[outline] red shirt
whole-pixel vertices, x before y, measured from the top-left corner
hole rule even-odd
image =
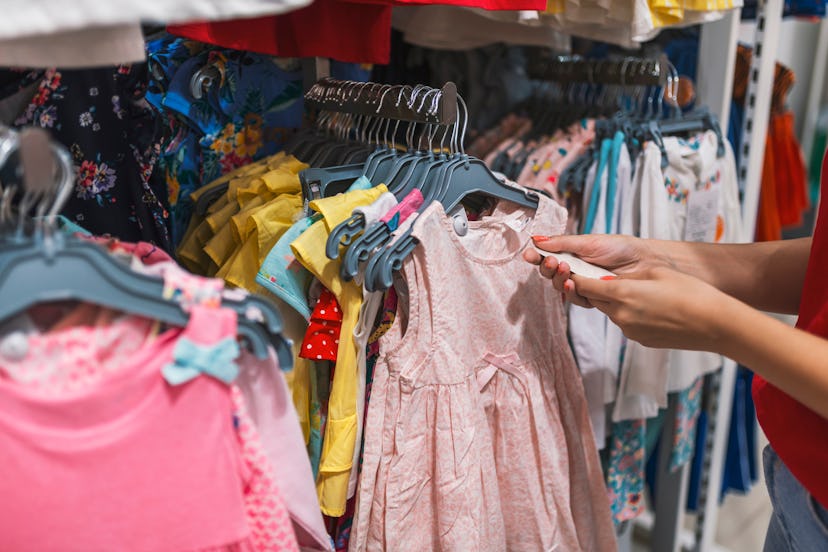
[[[312,4],[304,8],[276,16],[176,25],[167,26],[171,34],[223,47],[285,57],[326,57],[346,62],[388,64],[390,58],[391,4],[352,3],[335,0],[315,0]]]
[[[822,506],[828,508],[828,426],[828,420],[822,417],[761,378],[756,376],[753,381],[753,395],[759,421],[773,448],[793,474]],[[802,296],[797,327],[824,338],[828,337],[828,157],[823,158],[821,187],[823,198],[813,239]],[[828,370],[828,361],[823,369]]]

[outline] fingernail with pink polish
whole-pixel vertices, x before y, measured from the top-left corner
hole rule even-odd
[[[532,235],[532,240],[536,242],[548,241],[550,238],[549,236],[539,235]]]
[[[602,280],[607,281],[618,279],[617,278],[617,276],[611,275],[606,275],[599,278]]]

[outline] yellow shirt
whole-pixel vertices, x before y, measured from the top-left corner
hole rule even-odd
[[[221,185],[227,184],[229,189],[209,207],[207,216],[203,218],[194,213],[184,237],[178,249],[178,256],[185,265],[193,271],[202,274],[215,274],[218,267],[225,263],[232,252],[232,248],[241,245],[241,238],[234,243],[222,236],[210,246],[206,247],[213,238],[226,227],[228,219],[240,211],[247,201],[261,195],[264,203],[282,191],[293,191],[299,187],[298,183],[285,186],[279,183],[284,177],[271,175],[274,171],[281,174],[296,174],[307,166],[295,158],[281,152],[258,162],[235,169],[192,193],[191,198],[195,203],[207,191]],[[273,184],[275,178],[277,185]]]
[[[261,162],[243,166],[233,170],[191,193],[190,198],[195,205],[203,194],[214,188],[225,184],[235,179],[254,176],[269,170],[266,162],[277,163],[282,163],[285,157],[285,153],[281,152]],[[193,264],[198,265],[203,256],[197,252],[198,246],[193,241],[193,234],[204,220],[194,209],[187,229],[182,239],[178,249],[179,258],[187,264]],[[216,202],[221,202],[222,198],[226,201],[226,194]]]
[[[188,234],[179,247],[178,256],[187,263],[195,265],[198,269],[193,271],[202,274],[209,274],[215,271],[216,264],[204,250],[205,246],[216,233],[238,209],[238,204],[229,200],[227,192],[212,204],[208,214],[191,233],[188,227]],[[248,178],[237,178],[231,181],[229,189],[233,187],[233,183],[241,180],[246,182]]]
[[[255,292],[258,288],[256,276],[267,254],[280,237],[293,225],[295,216],[302,209],[303,201],[301,194],[282,194],[258,209],[247,218],[243,232],[244,242],[238,252],[228,264],[227,271],[222,271],[222,277],[230,284]]]
[[[336,365],[328,406],[328,413],[317,481],[317,489],[322,512],[327,515],[337,517],[344,514],[347,497],[347,490],[356,437],[357,351],[353,335],[362,301],[362,288],[353,281],[346,282],[340,278],[341,259],[331,260],[326,257],[325,246],[330,230],[350,216],[354,208],[372,203],[387,190],[385,184],[366,190],[358,190],[310,202],[310,206],[325,218],[313,225],[291,244],[296,259],[318,278],[322,284],[336,296],[343,314]]]

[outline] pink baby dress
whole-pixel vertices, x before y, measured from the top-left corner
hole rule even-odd
[[[563,307],[558,292],[520,257],[532,234],[553,235],[564,233],[566,210],[543,196],[536,212],[501,201],[492,214],[470,224],[467,234],[459,237],[439,202],[429,206],[415,222],[413,235],[421,242],[403,266],[404,281],[398,287],[401,305],[397,321],[381,340],[365,431],[365,449],[358,504],[350,545],[351,551],[591,551],[616,550],[615,535],[580,376],[567,342]]]

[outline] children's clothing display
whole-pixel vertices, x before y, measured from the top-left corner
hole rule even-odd
[[[471,147],[478,151],[488,151],[485,158],[491,169],[504,172],[529,188],[543,190],[568,208],[567,233],[623,234],[653,239],[722,242],[739,242],[741,218],[735,162],[732,149],[715,129],[686,137],[670,136],[641,142],[632,125],[617,125],[617,131],[601,120],[586,119],[556,128],[531,128],[540,117],[532,117],[531,104],[522,123],[512,114],[499,124],[500,144],[481,136]],[[671,466],[672,470],[690,461],[695,445],[695,429],[701,401],[700,377],[718,369],[722,363],[720,356],[707,353],[651,349],[626,339],[619,328],[597,309],[569,308],[568,323],[570,343],[582,376],[595,441],[599,449],[607,449],[606,479],[611,491],[611,507],[616,523],[631,519],[643,512],[644,475],[646,456],[646,420],[655,418],[668,406],[668,395],[675,394],[679,404]]]
[[[252,0],[142,2],[85,0],[71,10],[15,0],[0,30],[0,102],[0,440],[1,494],[19,497],[0,506],[0,542],[13,550],[278,551],[615,551],[622,527],[646,510],[645,470],[662,422],[674,431],[660,442],[673,472],[698,456],[707,428],[699,423],[708,376],[723,365],[718,354],[647,348],[631,340],[601,311],[572,306],[524,256],[540,236],[619,234],[644,238],[725,243],[740,241],[741,211],[735,156],[716,119],[696,100],[678,105],[668,53],[682,51],[689,37],[646,45],[646,58],[584,38],[635,49],[665,29],[718,20],[742,0],[695,1],[515,0]],[[763,228],[797,224],[808,203],[791,113],[779,108],[769,130],[771,181],[762,196]],[[812,473],[825,448],[816,440],[804,456],[768,416],[772,407],[801,416],[813,432],[820,423],[761,378],[753,384],[762,423],[793,475]],[[821,314],[804,308],[800,325],[820,334]],[[803,179],[803,194],[788,195],[783,174]],[[782,72],[777,103],[783,105],[793,74]],[[809,273],[805,296],[815,298],[817,280]]]

